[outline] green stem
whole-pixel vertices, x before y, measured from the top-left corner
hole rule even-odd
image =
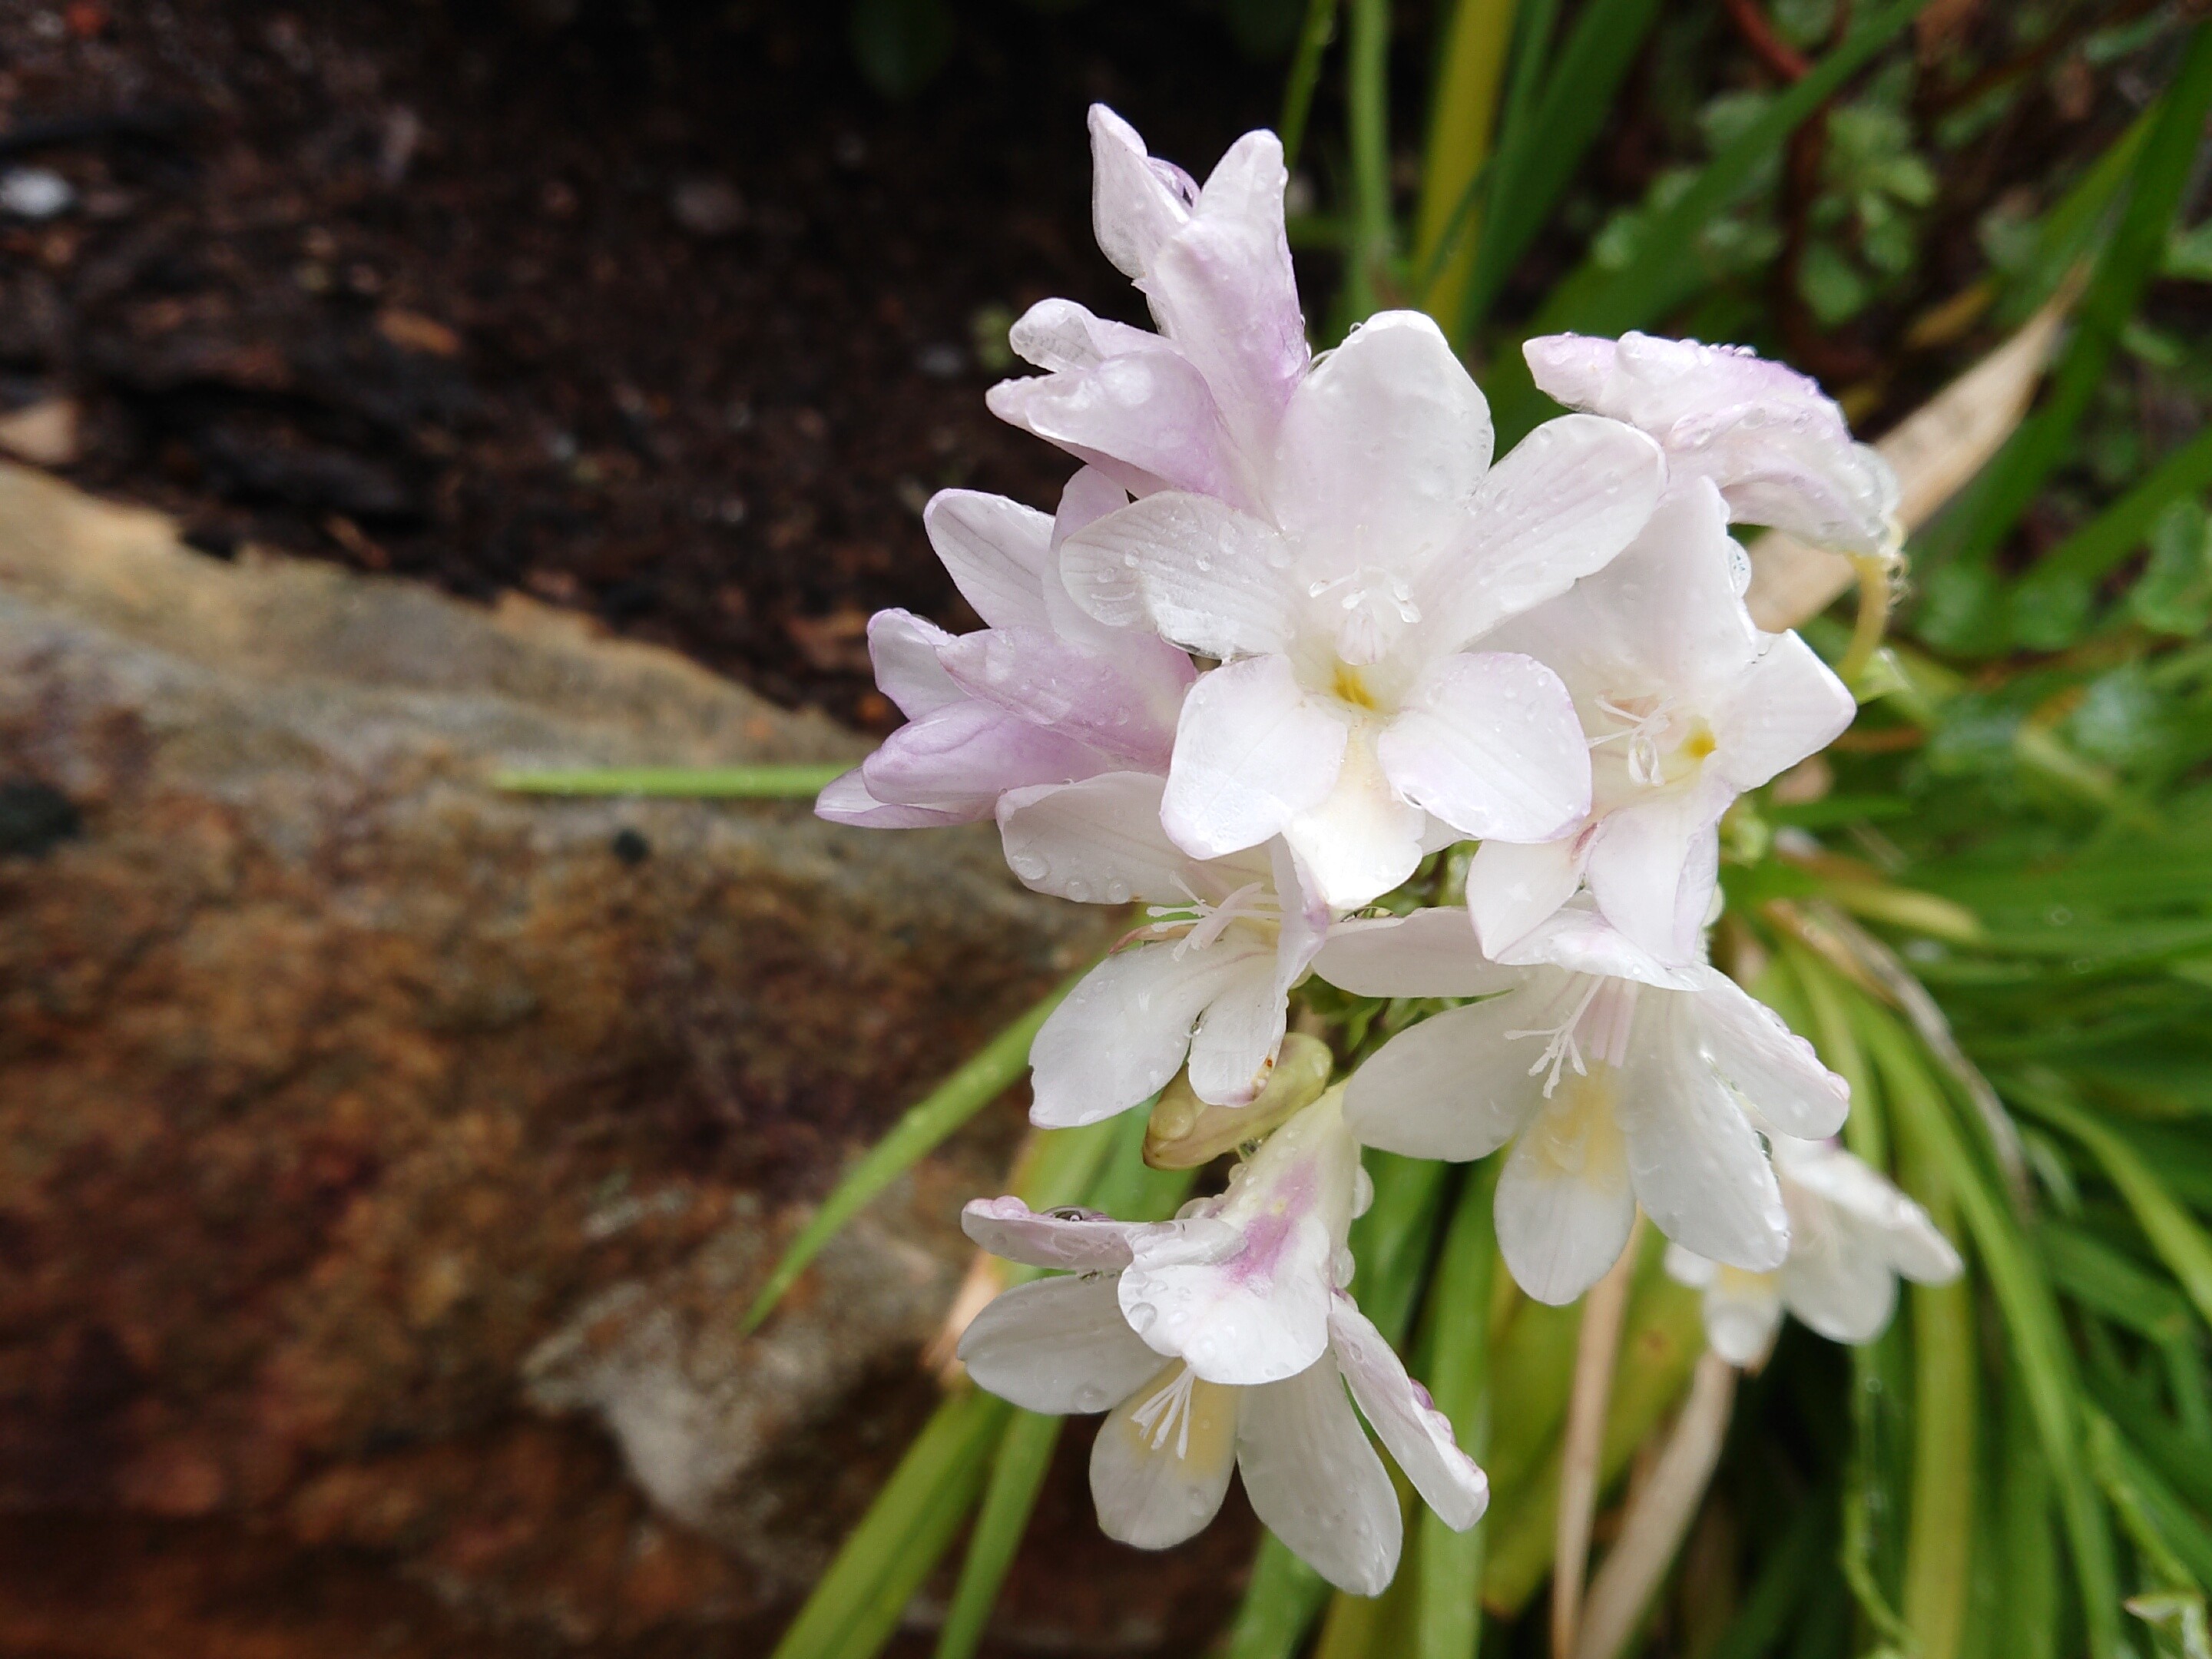
[[[935,1651],[935,1659],[971,1659],[980,1644],[1006,1574],[1019,1547],[1061,1432],[1064,1419],[1017,1410],[1001,1438],[951,1604]]]
[[[1390,15],[1389,0],[1350,0],[1350,28],[1347,55],[1347,112],[1354,208],[1346,293],[1351,321],[1362,321],[1379,307],[1381,292],[1387,283],[1393,238],[1390,193],[1387,76]]]
[[[1965,1630],[1972,1563],[1977,1401],[1973,1302],[1970,1281],[1962,1275],[1946,1285],[1915,1285],[1911,1291],[1915,1418],[1912,1479],[1902,1608],[1905,1622],[1917,1638],[1919,1659],[1956,1659]],[[1948,1233],[1955,1228],[1950,1204],[1915,1157],[1911,1187],[1938,1226]]]
[[[1279,131],[1286,171],[1295,169],[1301,150],[1324,53],[1334,33],[1338,0],[1307,0],[1304,24],[1286,83]]]
[[[1436,1404],[1449,1418],[1459,1445],[1479,1462],[1486,1458],[1490,1425],[1488,1324],[1497,1257],[1493,1194],[1503,1158],[1492,1158],[1470,1172],[1448,1227],[1425,1310],[1431,1358],[1427,1381]],[[1476,1659],[1480,1638],[1480,1594],[1486,1533],[1482,1522],[1464,1533],[1455,1533],[1425,1505],[1419,1511],[1416,1544],[1418,1586],[1413,1659]]]
[[[845,762],[700,768],[665,767],[500,770],[492,775],[492,787],[507,792],[573,796],[652,796],[696,799],[810,799],[851,769]]]

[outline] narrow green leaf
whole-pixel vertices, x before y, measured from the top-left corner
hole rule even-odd
[[[663,767],[599,769],[505,769],[492,775],[492,787],[508,792],[578,796],[638,796],[697,799],[811,799],[851,769],[848,762],[699,768]]]
[[[2000,1463],[1996,1540],[2002,1588],[1990,1651],[1996,1659],[2055,1659],[2058,1646],[2057,1613],[2059,1579],[2050,1474],[2017,1365],[2004,1368],[2000,1415]]]
[[[1287,76],[1279,131],[1287,169],[1296,169],[1324,55],[1334,32],[1338,0],[1307,0],[1304,17],[1292,63]]]
[[[2169,1284],[2150,1274],[2096,1236],[2057,1218],[2044,1218],[2037,1228],[2038,1239],[2055,1283],[2062,1291],[2101,1315],[2160,1345],[2188,1339],[2194,1325],[2191,1304]]]
[[[1498,98],[1505,76],[1516,6],[1516,0],[1454,0],[1446,15],[1434,82],[1414,233],[1413,262],[1425,275],[1416,296],[1452,332],[1459,322],[1476,248],[1474,198],[1490,157]]]
[[[2089,1458],[2130,1536],[2169,1589],[2185,1587],[2202,1592],[2212,1581],[2212,1529],[2168,1488],[2148,1462],[2134,1450],[2108,1418],[2093,1410],[2088,1416]]]
[[[988,1450],[1012,1408],[979,1390],[963,1387],[948,1396],[915,1439],[859,1525],[852,1532],[775,1650],[774,1659],[867,1659],[887,1639],[901,1611],[946,1548],[981,1482]]]
[[[1374,1200],[1367,1212],[1354,1222],[1349,1244],[1359,1275],[1352,1288],[1364,1312],[1394,1344],[1404,1340],[1432,1251],[1449,1167],[1439,1162],[1368,1151],[1363,1160],[1374,1185]]]
[[[908,1112],[842,1180],[782,1257],[746,1314],[740,1329],[749,1332],[757,1328],[830,1239],[894,1180],[1012,1085],[1026,1067],[1030,1046],[1042,1023],[1088,969],[1068,978],[1005,1030]]]
[[[1913,1468],[1902,1607],[1903,1620],[1916,1637],[1919,1659],[1956,1659],[1963,1637],[1972,1571],[1978,1410],[1973,1296],[1971,1281],[1964,1275],[1945,1285],[1915,1285],[1911,1290],[1912,1349],[1915,1365]],[[1917,1149],[1908,1169],[1910,1188],[1941,1229],[1954,1230],[1950,1205]]]
[[[1264,1533],[1255,1558],[1251,1580],[1224,1644],[1221,1659],[1293,1659],[1329,1593],[1329,1585],[1271,1533]]]
[[[1001,1585],[1024,1535],[1062,1430],[1064,1419],[1016,1409],[1001,1437],[954,1595],[936,1650],[936,1659],[971,1659],[980,1644]]]
[[[1426,1302],[1427,1385],[1438,1408],[1447,1414],[1461,1447],[1480,1462],[1486,1456],[1489,1435],[1488,1324],[1498,1256],[1494,1218],[1495,1184],[1504,1159],[1493,1157],[1469,1171],[1449,1224]],[[1419,1510],[1415,1565],[1418,1576],[1414,1639],[1414,1659],[1476,1659],[1480,1638],[1480,1601],[1486,1529],[1482,1522],[1465,1533],[1455,1533],[1425,1504]]]
[[[1835,1491],[1831,1487],[1798,1504],[1779,1540],[1764,1556],[1758,1572],[1727,1628],[1705,1655],[1704,1659],[1765,1659],[1775,1648],[1824,1558],[1835,1547]]]
[[[1351,158],[1353,233],[1346,262],[1343,296],[1351,323],[1363,320],[1377,308],[1380,286],[1386,276],[1395,240],[1391,207],[1388,96],[1388,58],[1390,22],[1390,0],[1348,0],[1350,16],[1346,64],[1348,139]]]

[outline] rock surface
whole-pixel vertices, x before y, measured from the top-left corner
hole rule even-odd
[[[828,1254],[759,1338],[738,1340],[734,1317],[843,1158],[971,1047],[1102,943],[1113,918],[1036,899],[1010,882],[988,830],[872,836],[817,823],[801,805],[547,801],[494,793],[493,766],[841,758],[858,745],[823,720],[784,713],[665,652],[599,638],[570,617],[519,600],[484,611],[393,581],[247,555],[228,563],[185,550],[165,520],[90,501],[33,471],[0,467],[0,1503],[1,1648],[85,1654],[344,1651],[313,1634],[358,1601],[391,1625],[359,1650],[404,1653],[620,1645],[702,1627],[763,1632],[854,1514],[931,1396],[914,1363],[966,1257],[953,1216],[1005,1156],[1017,1115],[1001,1109],[880,1203]],[[279,1580],[320,1609],[264,1641],[222,1609],[284,1624]]]

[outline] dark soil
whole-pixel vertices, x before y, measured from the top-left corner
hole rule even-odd
[[[1091,244],[1085,104],[1103,98],[1126,111],[1161,151],[1202,169],[1238,131],[1271,119],[1279,71],[1240,58],[1213,20],[1172,0],[1054,15],[1005,0],[961,0],[962,40],[946,71],[909,106],[892,106],[861,82],[843,36],[844,5],[591,0],[565,21],[553,0],[495,5],[70,2],[0,9],[0,162],[52,169],[76,188],[72,207],[50,220],[0,219],[0,403],[13,409],[65,397],[82,410],[77,481],[171,510],[216,552],[247,541],[425,578],[468,595],[517,588],[678,647],[787,703],[809,702],[876,729],[896,718],[868,682],[862,625],[872,609],[900,604],[957,624],[962,606],[925,546],[916,512],[931,490],[965,483],[1051,506],[1070,464],[987,416],[981,393],[1002,372],[1005,322],[1035,299],[1061,293],[1126,317],[1136,299]]]

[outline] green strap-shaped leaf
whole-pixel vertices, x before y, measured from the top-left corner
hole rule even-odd
[[[1503,1158],[1494,1156],[1470,1170],[1451,1217],[1430,1288],[1425,1311],[1428,1388],[1437,1406],[1449,1419],[1460,1446],[1480,1462],[1486,1456],[1489,1435],[1488,1331],[1492,1286],[1498,1259],[1494,1218],[1495,1187]],[[1480,1600],[1486,1524],[1456,1534],[1424,1504],[1418,1514],[1413,1566],[1418,1574],[1413,1659],[1477,1659],[1480,1638]]]
[[[811,799],[851,768],[848,763],[826,763],[698,768],[662,767],[501,770],[493,775],[492,787],[507,792],[575,796],[669,797],[691,799]]]
[[[1064,1426],[1064,1419],[1017,1409],[1001,1437],[952,1601],[936,1649],[936,1659],[969,1659],[980,1644],[1006,1574],[1018,1550]]]
[[[747,1333],[757,1328],[830,1239],[892,1182],[1014,1082],[1027,1065],[1030,1047],[1040,1026],[1082,976],[1088,968],[1068,978],[1004,1030],[908,1112],[840,1182],[782,1257],[745,1316],[741,1328]]]

